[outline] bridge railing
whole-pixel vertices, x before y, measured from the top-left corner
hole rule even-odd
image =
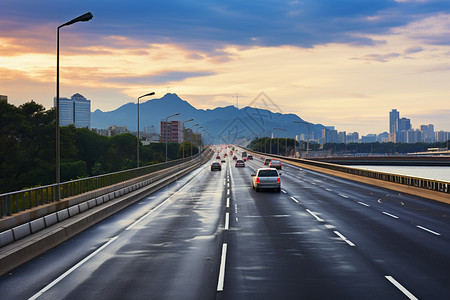
[[[258,152],[248,149],[250,151],[263,155],[267,155],[290,161],[296,162],[309,165],[341,172],[349,174],[367,177],[390,182],[431,190],[444,193],[450,194],[450,182],[441,181],[432,179],[421,178],[412,176],[392,174],[383,172],[353,168],[330,163],[316,161],[305,159],[300,159]]]
[[[109,186],[148,174],[175,166],[199,157],[199,153],[193,157],[174,160],[168,162],[155,164],[138,168],[111,173],[64,182],[59,185],[61,199],[67,198]],[[8,193],[0,194],[0,218],[25,210],[47,204],[52,202],[56,202],[56,195],[58,184],[49,185],[12,192]]]

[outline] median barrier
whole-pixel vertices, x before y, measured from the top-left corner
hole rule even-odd
[[[65,241],[100,221],[112,215],[152,193],[173,182],[197,168],[209,159],[214,154],[210,150],[209,153],[201,156],[199,160],[195,163],[190,162],[190,166],[185,166],[176,170],[172,169],[167,176],[158,176],[158,180],[150,179],[146,180],[142,188],[131,191],[123,196],[117,197],[98,206],[95,198],[78,204],[80,213],[65,219],[61,222],[58,222],[57,217],[59,211],[43,217],[45,224],[45,228],[31,235],[30,224],[30,222],[26,223],[14,228],[0,233],[0,276]],[[14,230],[19,231],[18,227],[20,227],[20,234],[27,234],[27,225],[30,233],[26,236],[20,239],[15,239]],[[87,202],[94,201],[95,205],[90,209]],[[69,209],[65,209],[69,217]]]

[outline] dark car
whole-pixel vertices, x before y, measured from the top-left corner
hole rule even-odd
[[[221,168],[221,164],[218,162],[213,162],[211,165],[211,171],[215,170],[219,170],[220,172]]]
[[[235,167],[245,167],[245,162],[242,160],[237,160],[235,164]]]
[[[234,155],[233,158],[233,160],[237,160],[237,156]]]
[[[253,160],[253,156],[252,155],[248,155],[247,158],[247,160]]]
[[[270,163],[272,159],[266,158],[264,162],[264,165],[269,165],[269,163]]]
[[[221,158],[219,154],[218,156],[217,154],[216,159],[220,159]]]

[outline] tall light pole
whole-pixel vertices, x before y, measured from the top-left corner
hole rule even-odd
[[[139,115],[140,117],[139,110],[139,106],[140,106],[139,102],[140,98],[147,97],[145,96],[150,96],[155,94],[154,92],[150,92],[150,93],[143,95],[137,98],[137,168],[139,168],[140,161],[139,154],[140,139],[139,126]]]
[[[308,122],[300,121],[293,121],[293,123],[307,124],[307,157],[309,157],[309,124]]]
[[[198,140],[198,137],[200,129],[204,128],[205,127],[201,126],[197,128],[197,133],[196,142],[198,150],[198,153],[200,153],[200,148],[199,144],[200,144]]]
[[[199,126],[199,124],[193,124],[195,125],[191,126],[191,131],[192,135],[190,148],[191,152],[191,158],[192,160],[193,152],[193,141],[194,133],[193,128],[197,126]]]
[[[59,94],[59,32],[60,28],[73,24],[77,22],[85,22],[90,20],[94,17],[90,11],[61,25],[57,27],[57,61],[56,96],[56,180],[57,186],[56,197],[56,201],[60,201],[60,115]]]
[[[191,118],[192,119],[187,120],[183,122],[182,121],[183,135],[182,146],[183,152],[182,157],[184,160],[185,155],[184,153],[185,149],[184,144],[184,124],[188,122],[195,120]]]
[[[165,157],[166,155],[165,159],[166,163],[168,160],[168,154],[167,156],[168,148],[168,141],[170,134],[167,134],[166,137]],[[176,116],[180,114],[181,113],[176,113],[167,117],[166,118],[165,125],[166,131],[167,133],[168,125],[168,119],[174,116]]]

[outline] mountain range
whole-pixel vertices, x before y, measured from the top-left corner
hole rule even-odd
[[[201,125],[194,127],[195,132],[201,126],[206,130],[207,134],[203,133],[208,143],[235,143],[239,141],[244,143],[256,137],[270,137],[272,133],[274,138],[294,137],[303,133],[307,136],[307,124],[296,124],[292,121],[304,122],[299,116],[292,114],[273,113],[270,109],[277,109],[267,101],[262,101],[264,108],[246,107],[239,109],[234,106],[219,107],[211,110],[197,109],[174,93],[168,93],[159,99],[155,99],[140,103],[139,109],[140,119],[139,129],[143,130],[144,126],[154,126],[159,132],[160,126],[160,121],[173,114],[180,113],[180,115],[169,119],[183,121],[193,118],[195,120],[185,124],[186,129],[197,123]],[[128,103],[112,111],[104,112],[98,109],[91,114],[91,127],[103,129],[113,125],[118,126],[126,126],[129,131],[137,131],[137,103]],[[317,139],[325,127],[320,124],[309,123],[310,139]]]

